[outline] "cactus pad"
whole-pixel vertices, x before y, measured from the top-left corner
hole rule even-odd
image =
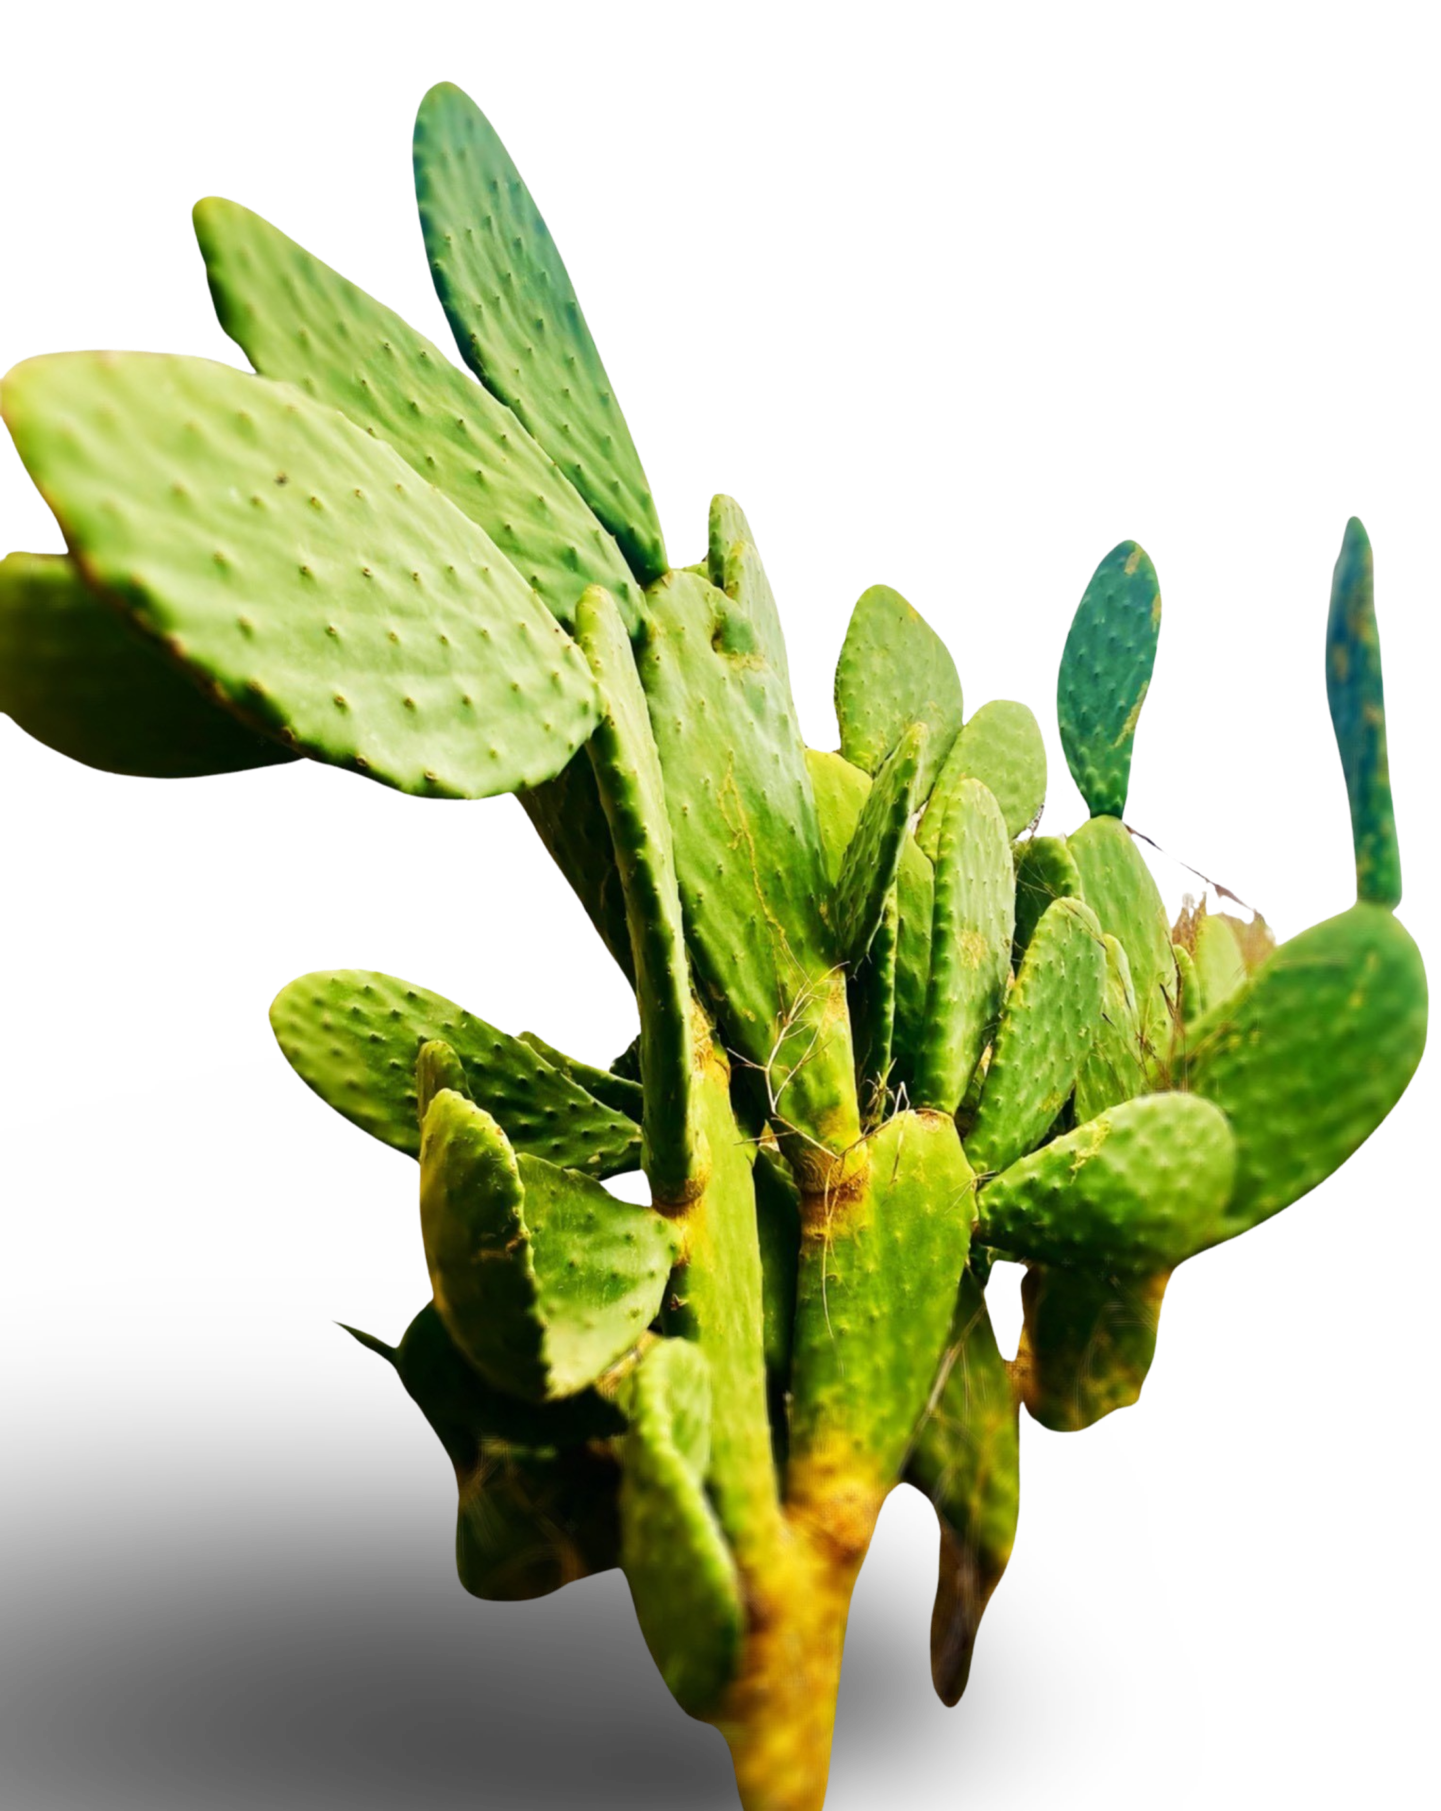
[[[196,205],[194,221],[220,323],[262,375],[294,384],[384,441],[486,533],[562,624],[572,629],[575,602],[587,584],[609,588],[632,631],[639,621],[640,594],[616,544],[554,463],[509,410],[400,318],[251,211],[225,199],[209,198]]]
[[[189,777],[245,770],[293,760],[295,753],[241,723],[211,699],[154,644],[125,623],[117,609],[96,595],[82,580],[73,562],[64,556],[12,553],[0,562],[0,708],[31,736],[66,756],[107,772],[165,778]]]
[[[918,798],[925,800],[963,724],[962,688],[949,651],[916,610],[888,586],[874,586],[860,597],[852,615],[835,674],[835,701],[841,736],[840,753],[854,765],[874,775],[910,724],[923,723],[930,732],[918,787]]]
[[[413,150],[415,181],[422,228],[436,288],[463,357],[494,396],[510,407],[616,539],[643,584],[665,572],[668,563],[649,485],[563,263],[529,191],[488,120],[458,87],[440,83],[425,96],[416,119]]]
[[[994,700],[982,707],[967,722],[954,743],[936,784],[919,836],[921,847],[934,861],[944,800],[965,777],[979,779],[997,799],[1009,836],[1014,839],[1038,817],[1044,804],[1047,773],[1044,745],[1035,716],[1025,705],[1005,700]]]
[[[271,1005],[271,1023],[286,1060],[319,1096],[362,1130],[400,1150],[419,1155],[420,1143],[415,1067],[422,1046],[436,1039],[449,1046],[460,1060],[468,1095],[496,1117],[516,1149],[602,1178],[638,1168],[640,1160],[640,1130],[632,1120],[598,1100],[520,1039],[512,1038],[431,991],[373,971],[315,972],[290,983]]]
[[[87,580],[100,587],[246,720],[318,759],[344,765],[408,792],[476,798],[537,783],[557,773],[595,725],[595,686],[577,649],[493,543],[393,453],[341,416],[292,389],[201,360],[142,354],[71,354],[27,361],[4,379],[3,412],[27,468],[55,511]]]
[[[1374,608],[1373,556],[1369,541],[1360,520],[1349,520],[1334,574],[1326,647],[1326,671],[1328,702],[1347,787],[1353,831],[1358,899],[1393,908],[1402,897],[1401,872],[1390,785],[1379,639]]]
[[[935,859],[934,909],[925,1038],[915,1064],[914,1093],[917,1103],[955,1115],[1001,1012],[1008,987],[1014,922],[1014,873],[1005,824],[997,802],[979,779],[966,778],[944,798],[945,813]]]
[[[1159,1094],[1125,1101],[1012,1165],[980,1188],[978,1239],[1022,1259],[1113,1273],[1169,1270],[1217,1238],[1235,1179],[1236,1147],[1226,1116],[1210,1103],[1192,1094]]]
[[[1111,551],[1097,568],[1076,611],[1062,657],[1056,705],[1067,764],[1092,816],[1119,817],[1124,814],[1135,730],[1151,679],[1161,622],[1161,600],[1155,569],[1138,544],[1127,540]]]
[[[653,1210],[620,1202],[582,1175],[514,1151],[492,1116],[461,1095],[442,1090],[431,1103],[424,1122],[420,1157],[422,1231],[437,1309],[457,1347],[497,1388],[539,1402],[568,1396],[592,1383],[637,1342],[658,1309],[679,1242],[675,1228]]]
[[[696,1124],[690,982],[664,786],[645,701],[620,612],[607,590],[593,586],[577,604],[577,635],[596,680],[603,706],[602,717],[589,745],[597,786],[610,829],[623,888],[641,1018],[640,1063],[645,1104],[643,1120],[646,1170],[657,1199],[670,1205],[686,1202],[704,1186],[703,1157]]]
[[[965,1141],[968,1159],[978,1172],[1003,1171],[1038,1144],[1071,1095],[1092,1042],[1104,992],[1105,956],[1100,928],[1089,908],[1077,900],[1061,899],[1048,908],[1031,939],[1000,1022],[974,1121]]]
[[[1227,1235],[1235,1234],[1289,1205],[1331,1173],[1369,1137],[1399,1099],[1420,1059],[1426,1036],[1427,996],[1424,968],[1413,940],[1388,910],[1365,902],[1296,936],[1259,967],[1242,992],[1216,1009],[1192,1034],[1186,1085],[1223,1109],[1235,1132],[1238,1150],[1236,1187],[1226,1219]]]
[[[958,1702],[968,1680],[976,1636],[983,1613],[1010,1560],[1019,1512],[1018,1398],[1009,1367],[999,1352],[981,1286],[969,1268],[962,1276],[949,1347],[942,1362],[939,1393],[922,1426],[908,1469],[908,1479],[933,1500],[941,1530],[938,1586],[931,1626],[932,1677],[938,1695],[948,1707]]]
[[[1081,1431],[1108,1414],[1136,1403],[1154,1357],[1160,1311],[1169,1273],[1112,1276],[1083,1270],[1048,1269],[1039,1266],[1028,1269],[1022,1284],[1024,1326],[1015,1369],[1029,1416],[1053,1432]]]

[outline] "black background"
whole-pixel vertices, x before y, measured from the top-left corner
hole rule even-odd
[[[73,62],[59,92],[7,84],[1,362],[64,346],[153,346],[239,359],[214,327],[185,210],[208,189],[242,198],[444,341],[411,209],[406,134],[425,82],[454,75],[491,111],[559,237],[652,477],[675,561],[700,558],[709,493],[729,488],[749,510],[786,614],[806,733],[829,745],[829,676],[850,603],[869,580],[891,580],[951,639],[970,697],[1023,696],[1047,722],[1065,623],[1094,561],[1123,535],[1146,542],[1166,588],[1166,633],[1137,751],[1130,821],[1264,910],[1283,937],[1350,902],[1348,824],[1322,695],[1322,612],[1343,519],[1360,512],[1383,553],[1392,756],[1413,881],[1404,916],[1427,943],[1419,870],[1428,765],[1418,720],[1432,689],[1400,461],[1378,422],[1407,397],[1407,275],[1380,229],[1388,178],[1307,126],[1269,142],[1241,77],[1223,119],[1160,144],[1121,105],[1055,128],[926,72],[927,52],[812,84],[745,58],[677,67],[665,89],[626,101],[623,50],[578,44],[539,85],[489,43],[415,61],[376,41],[363,68],[292,62]],[[328,1324],[334,1314],[393,1338],[425,1296],[410,1166],[325,1113],[274,1054],[263,1005],[291,973],[342,962],[392,969],[603,1062],[631,1036],[629,997],[513,804],[422,804],[313,765],[189,784],[122,781],[63,764],[0,722],[9,967],[5,1021],[15,1300],[28,1328],[15,1402],[34,1443],[24,1493],[48,1605],[42,1662],[115,1765],[164,1777],[182,1734],[228,1781],[281,1779],[304,1791],[497,1792],[512,1761],[534,1805],[610,1790],[702,1807],[735,1805],[721,1738],[675,1711],[645,1653],[618,1575],[529,1606],[474,1604],[453,1581],[450,1467],[391,1377]],[[1388,1593],[1404,1587],[1395,1340],[1381,1271],[1411,1244],[1396,1218],[1425,1115],[1425,1077],[1369,1149],[1301,1208],[1176,1277],[1145,1404],[1076,1439],[1025,1426],[1025,1519],[960,1710],[940,1710],[924,1659],[935,1531],[920,1495],[893,1498],[855,1598],[830,1807],[1052,1787],[1234,1789],[1365,1763],[1391,1739]],[[0,454],[3,545],[61,545],[7,446]],[[1048,830],[1082,817],[1055,751]],[[1190,878],[1158,864],[1171,905]]]

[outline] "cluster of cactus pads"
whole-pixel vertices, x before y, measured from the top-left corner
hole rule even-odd
[[[212,198],[194,212],[215,307],[255,374],[191,358],[85,353],[31,359],[3,380],[3,417],[70,550],[0,564],[0,708],[62,753],[112,771],[165,777],[218,773],[310,756],[415,794],[469,799],[514,791],[636,994],[640,1035],[608,1070],[496,1028],[421,987],[370,972],[313,973],[285,988],[271,1011],[281,1049],[309,1086],[360,1128],[419,1160],[420,1225],[434,1295],[394,1347],[366,1333],[438,1434],[459,1479],[458,1572],[479,1597],[522,1599],[618,1564],[659,1670],[681,1706],[725,1733],[749,1811],[799,1811],[822,1804],[847,1604],[884,1498],[903,1479],[931,1497],[942,1531],[931,1649],[936,1690],[950,1704],[964,1688],[980,1617],[1007,1564],[1018,1512],[1018,1407],[1053,1429],[1080,1429],[1139,1396],[1170,1272],[1298,1199],[1346,1159],[1400,1098],[1425,1042],[1425,972],[1393,909],[1400,898],[1368,540],[1353,520],[1334,575],[1325,668],[1353,818],[1358,903],[1276,949],[1264,923],[1191,908],[1174,928],[1123,817],[1133,741],[1157,646],[1161,603],[1152,562],[1130,541],[1108,554],[1086,588],[1062,657],[1057,705],[1066,759],[1092,814],[1070,837],[1035,835],[1047,780],[1041,735],[1024,705],[995,700],[966,717],[951,655],[903,597],[876,586],[855,605],[836,677],[839,753],[803,745],[774,600],[744,514],[717,497],[702,563],[672,570],[641,464],[547,228],[491,126],[462,92],[442,85],[422,103],[413,148],[425,248],[469,376],[396,316],[244,207]],[[997,1348],[984,1293],[995,1257],[1025,1262],[1023,1338],[1012,1362]],[[606,1179],[641,1168],[654,1205],[618,1200]]]

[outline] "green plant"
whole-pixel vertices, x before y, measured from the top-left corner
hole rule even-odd
[[[1400,897],[1367,539],[1350,523],[1333,585],[1326,678],[1352,808],[1358,903],[1275,950],[1263,926],[1191,909],[1174,929],[1121,814],[1161,617],[1155,570],[1133,542],[1103,560],[1084,595],[1062,659],[1058,706],[1065,755],[1093,815],[1071,837],[1034,836],[1047,780],[1039,730],[1024,706],[996,700],[967,717],[950,654],[903,598],[878,586],[856,604],[835,680],[841,751],[808,751],[800,738],[775,603],[744,515],[717,497],[702,564],[671,570],[641,466],[545,225],[487,122],[456,89],[436,88],[422,104],[414,148],[422,223],[438,288],[474,382],[404,323],[248,211],[203,201],[195,219],[219,316],[258,374],[187,359],[95,354],[33,359],[6,377],[0,403],[23,460],[62,524],[70,554],[0,563],[0,707],[61,752],[115,771],[178,777],[311,756],[416,794],[470,798],[514,790],[637,994],[639,1038],[608,1071],[574,1061],[531,1033],[512,1038],[432,993],[376,973],[312,974],[284,989],[271,1010],[280,1046],[309,1086],[366,1132],[418,1157],[421,1227],[434,1294],[396,1345],[356,1334],[393,1367],[455,1465],[459,1576],[480,1597],[526,1598],[619,1563],[659,1669],[681,1706],[724,1731],[751,1811],[796,1811],[822,1802],[847,1605],[883,1499],[904,1478],[931,1495],[942,1531],[932,1650],[936,1689],[954,1703],[1016,1528],[1019,1404],[1047,1426],[1076,1429],[1137,1398],[1151,1359],[1162,1292],[1175,1265],[1284,1208],[1342,1163],[1397,1101],[1421,1055],[1427,1006],[1420,955],[1391,912]],[[1009,1364],[992,1335],[984,1293],[994,1254],[1027,1262],[1023,1343]],[[653,1206],[618,1201],[605,1180],[644,1167]]]

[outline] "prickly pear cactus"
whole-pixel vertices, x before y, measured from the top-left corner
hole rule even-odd
[[[419,1228],[433,1293],[395,1346],[361,1332],[431,1423],[456,1472],[459,1579],[480,1598],[529,1598],[619,1565],[656,1664],[681,1707],[725,1734],[748,1811],[809,1811],[823,1802],[848,1600],[884,1499],[904,1479],[929,1494],[940,1522],[940,1576],[930,1639],[937,1692],[955,1703],[1017,1531],[1020,1406],[1048,1428],[1079,1429],[1140,1395],[1173,1268],[1293,1203],[1345,1161],[1396,1104],[1420,1058],[1427,1019],[1423,964],[1402,924],[1369,543],[1351,521],[1336,569],[1324,663],[1356,845],[1357,903],[1276,949],[1264,925],[1191,907],[1174,927],[1122,814],[1162,614],[1155,567],[1133,541],[1112,550],[1086,588],[1062,657],[1057,702],[1064,753],[1092,815],[1069,836],[1035,835],[1047,784],[1040,730],[1023,704],[993,700],[967,715],[951,654],[905,598],[876,586],[855,605],[835,680],[840,752],[807,749],[798,724],[776,604],[745,515],[717,497],[699,565],[672,569],[639,457],[546,225],[490,124],[457,88],[437,87],[421,104],[413,156],[426,251],[467,371],[280,231],[230,201],[202,201],[194,217],[216,310],[255,373],[186,358],[81,353],[31,359],[3,380],[3,418],[67,539],[67,557],[13,554],[0,565],[0,708],[60,753],[116,772],[182,778],[311,757],[412,793],[468,799],[515,791],[635,992],[638,1038],[609,1069],[574,1060],[531,1032],[512,1036],[418,985],[355,970],[307,975],[281,991],[270,1014],[281,1049],[307,1085],[360,1129],[416,1159]],[[985,1292],[997,1256],[1026,1264],[1024,1336],[1013,1361],[997,1348]],[[605,1181],[643,1168],[653,1205],[622,1202]]]

